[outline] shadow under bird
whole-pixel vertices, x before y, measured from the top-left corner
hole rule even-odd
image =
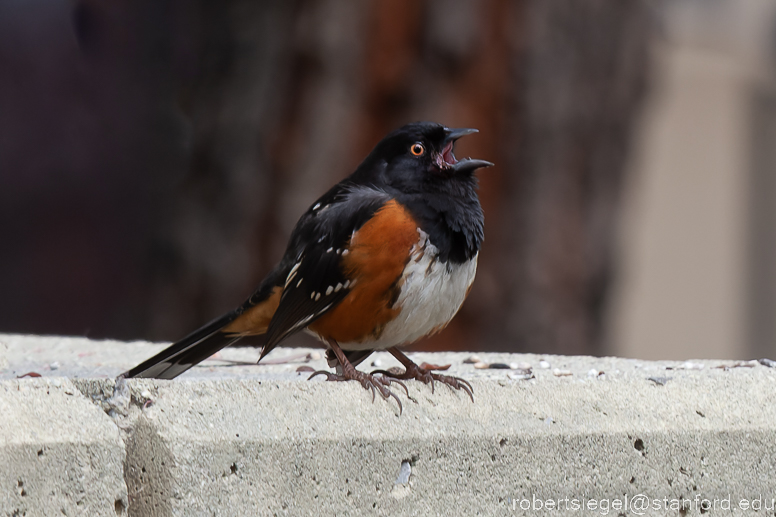
[[[338,183],[311,205],[295,226],[283,258],[242,305],[193,332],[119,377],[172,379],[243,336],[262,336],[263,344],[260,360],[290,335],[305,329],[326,343],[328,364],[338,372],[316,371],[310,378],[323,374],[330,381],[356,380],[375,394],[401,402],[389,388],[394,382],[407,391],[401,380],[416,379],[433,386],[434,380],[465,391],[473,400],[471,385],[463,379],[436,373],[413,362],[397,348],[444,329],[461,307],[475,278],[478,254],[484,235],[484,217],[476,191],[477,181],[474,172],[493,163],[475,159],[457,159],[452,152],[457,139],[478,130],[448,128],[432,122],[411,123],[385,136],[351,175]],[[406,368],[402,374],[380,370],[368,374],[354,368],[375,350],[387,350]]]

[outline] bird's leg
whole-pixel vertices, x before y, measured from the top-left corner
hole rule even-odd
[[[377,377],[367,373],[357,370],[350,362],[335,340],[329,339],[327,341],[331,349],[334,353],[341,369],[341,373],[333,373],[323,370],[315,371],[308,379],[308,380],[318,375],[325,375],[328,381],[343,381],[354,380],[360,382],[364,389],[371,390],[373,402],[375,397],[375,391],[379,392],[385,400],[392,396],[397,402],[401,413],[403,408],[400,399],[389,389],[390,383],[395,383],[403,387],[408,394],[407,386],[397,379]]]
[[[355,368],[373,353],[373,350],[366,350],[346,351],[342,350],[350,364],[351,363]],[[341,373],[342,368],[334,352],[331,348],[327,348],[325,355],[329,368],[338,368],[338,373]]]
[[[473,389],[469,382],[461,378],[433,373],[431,371],[437,368],[423,368],[417,365],[395,346],[387,350],[406,368],[404,373],[395,374],[388,371],[382,370],[373,371],[372,374],[379,374],[383,377],[393,379],[415,379],[430,385],[433,393],[434,389],[434,381],[438,381],[453,388],[463,390],[470,397],[473,403]]]

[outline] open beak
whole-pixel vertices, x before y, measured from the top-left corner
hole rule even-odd
[[[456,173],[470,173],[478,169],[493,166],[494,164],[488,161],[468,158],[457,160],[453,153],[455,142],[460,138],[466,135],[477,133],[478,129],[468,128],[445,128],[447,135],[444,141],[444,147],[437,157],[437,163],[441,169],[451,170]]]

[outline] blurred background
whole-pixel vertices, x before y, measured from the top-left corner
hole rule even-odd
[[[460,141],[456,154],[492,160],[497,166],[479,173],[487,230],[477,281],[461,313],[446,330],[414,349],[490,350],[658,358],[748,358],[776,355],[776,3],[771,0],[692,0],[611,2],[607,0],[221,0],[1,0],[0,19],[0,332],[83,335],[95,338],[173,340],[241,303],[280,256],[297,217],[329,186],[351,172],[381,136],[409,121],[426,120],[480,129],[480,134]],[[300,335],[292,344],[311,345],[312,339]]]

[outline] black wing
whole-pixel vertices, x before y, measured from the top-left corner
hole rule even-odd
[[[285,338],[305,328],[337,304],[348,294],[350,279],[342,266],[343,254],[347,254],[347,247],[354,232],[363,226],[391,197],[386,193],[372,188],[339,184],[316,202],[300,220],[292,234],[284,260],[291,262],[280,303],[270,323],[266,336],[266,344],[261,354],[262,358]]]
[[[241,335],[228,332],[229,325],[252,307],[266,301],[276,287],[284,287],[280,303],[267,331],[261,358],[273,349],[281,340],[311,323],[347,295],[348,280],[340,265],[340,260],[353,232],[362,226],[390,197],[383,192],[342,182],[334,187],[322,197],[303,215],[292,234],[286,253],[280,263],[264,280],[259,288],[243,305],[200,328],[149,359],[121,375],[121,377],[146,377],[172,379],[226,346],[240,339]]]

